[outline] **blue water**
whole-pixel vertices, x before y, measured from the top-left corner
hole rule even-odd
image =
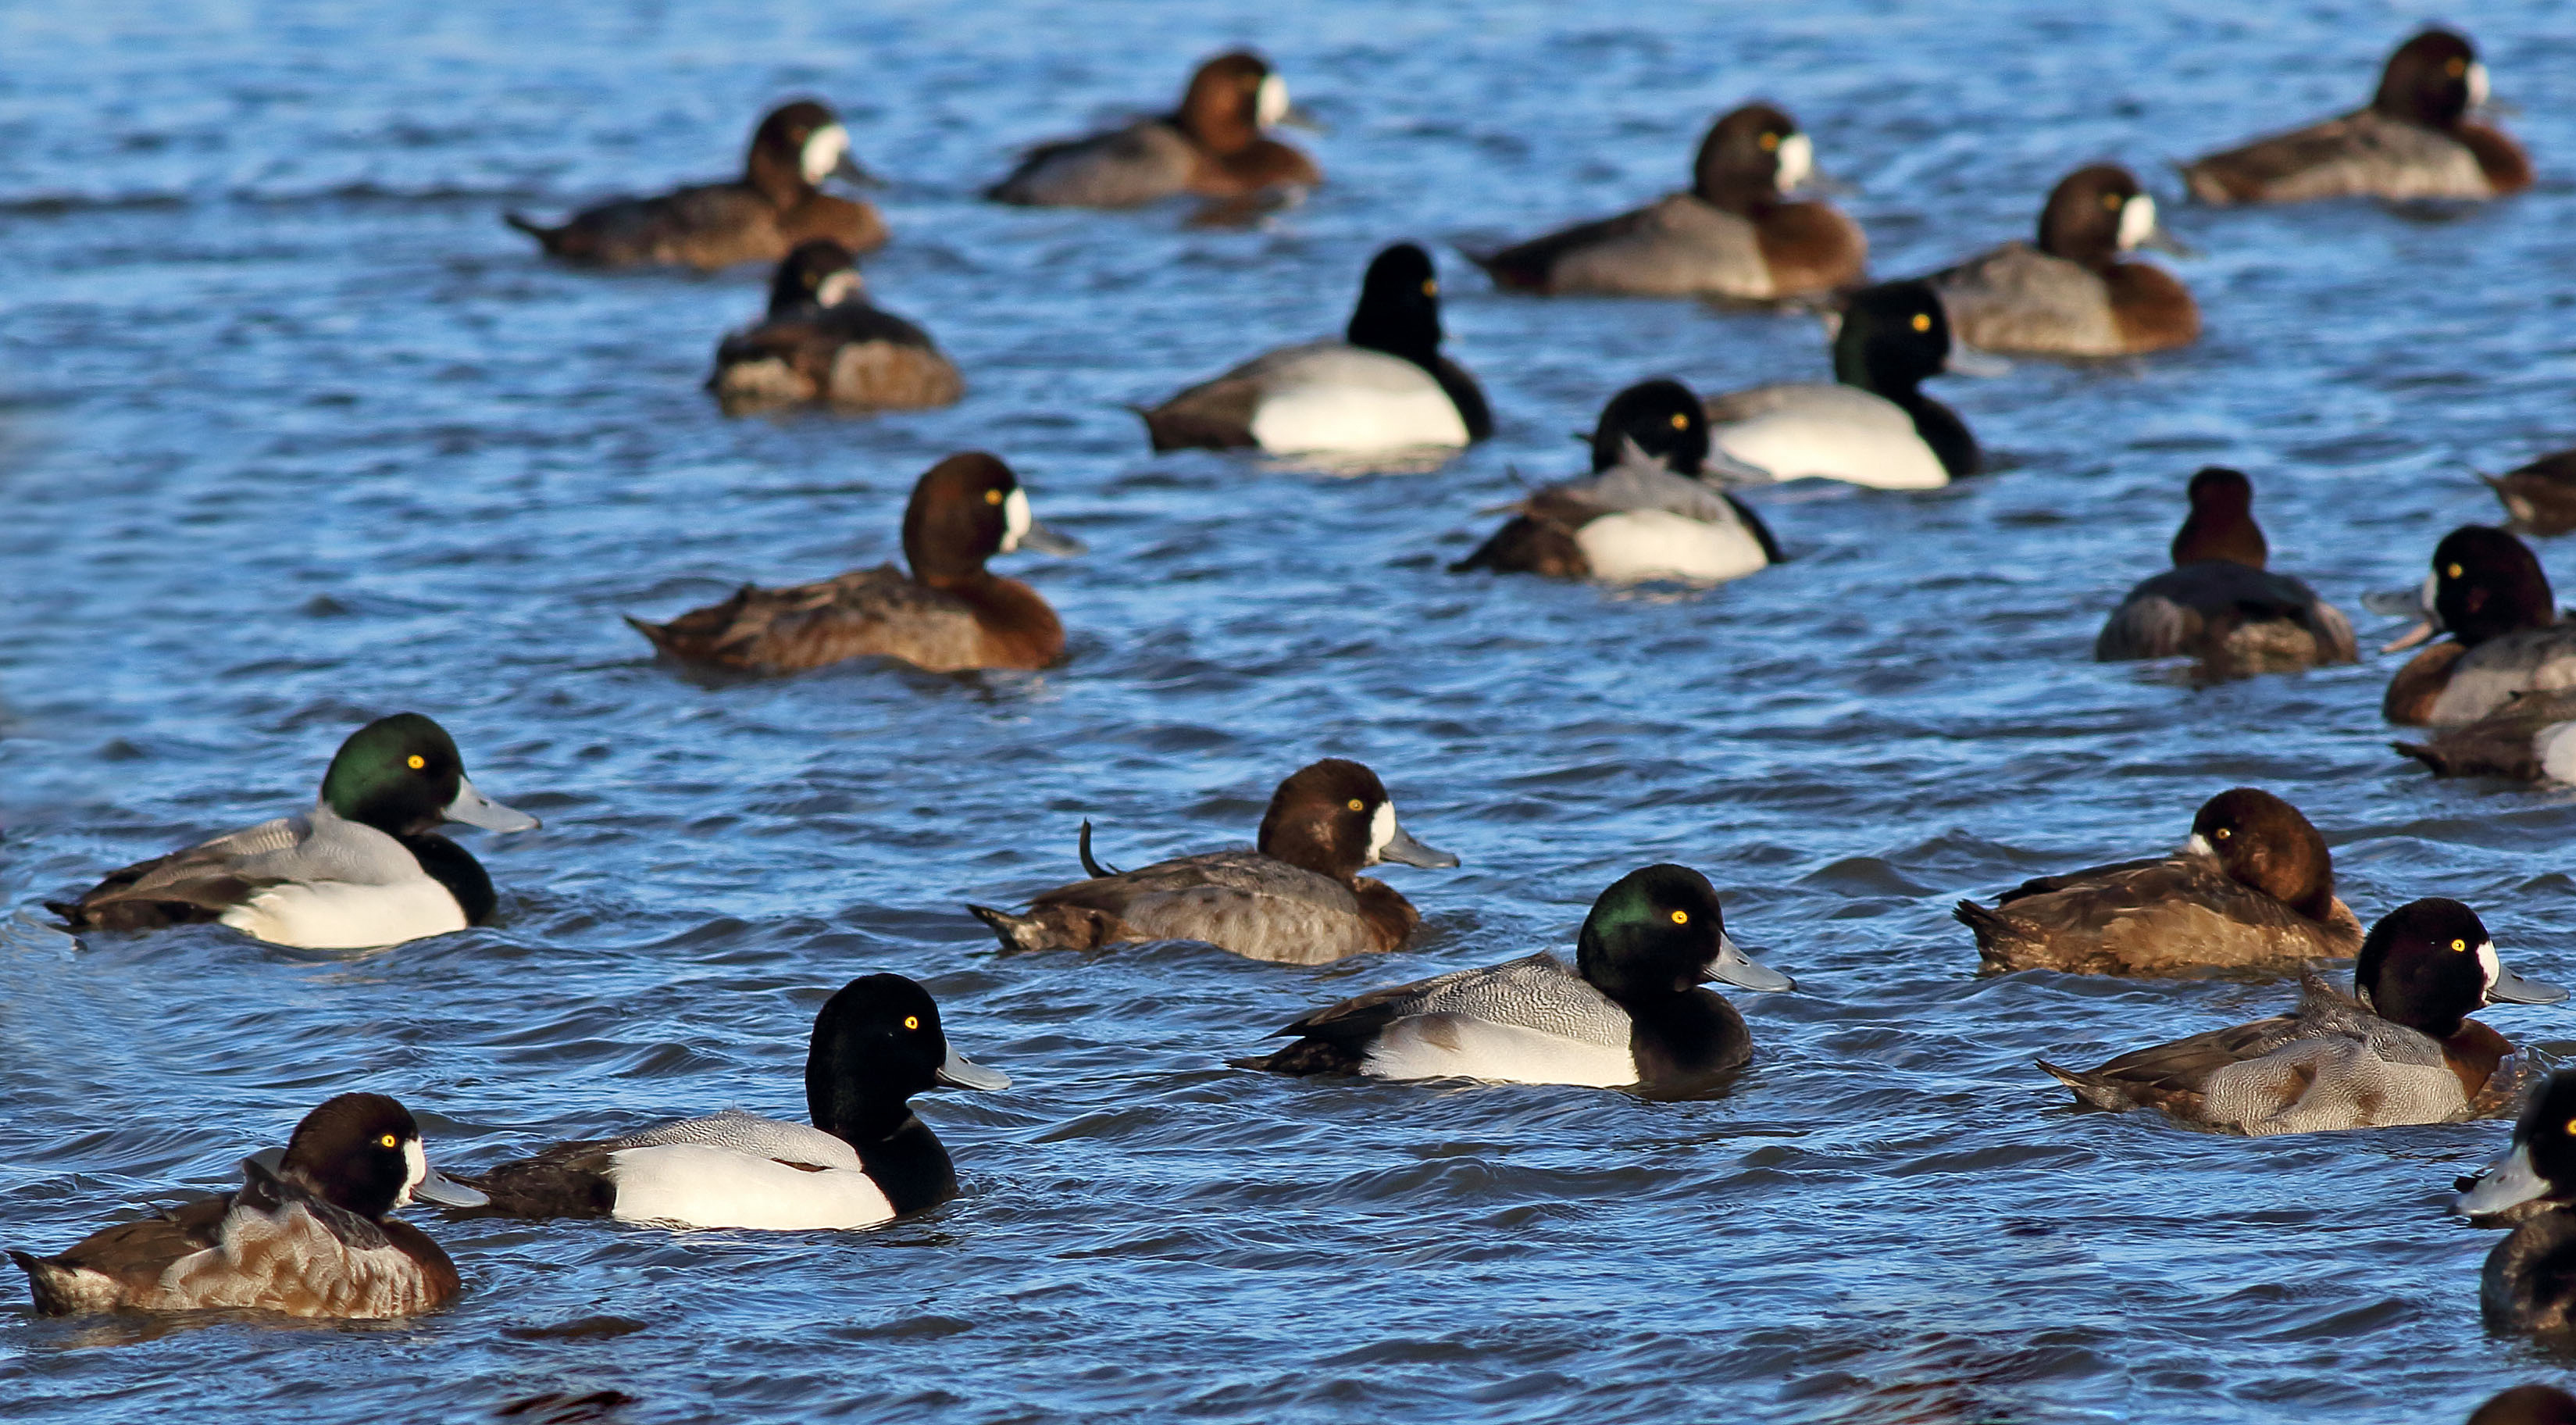
[[[214,1188],[331,1092],[384,1089],[423,1113],[434,1158],[461,1165],[727,1104],[797,1116],[804,1029],[830,988],[882,968],[928,983],[963,1049],[1015,1076],[1010,1092],[922,1100],[967,1180],[963,1200],[881,1233],[752,1235],[416,1218],[456,1256],[469,1291],[451,1310],[388,1327],[40,1321],[0,1287],[0,1399],[13,1419],[479,1420],[535,1396],[616,1392],[615,1420],[2438,1421],[2565,1362],[2479,1330],[2474,1276],[2492,1239],[2444,1216],[2448,1181],[2503,1142],[2496,1122],[2253,1142],[2070,1109],[2030,1056],[2079,1060],[2274,1010],[2288,985],[1977,977],[1952,899],[2177,843],[2202,798],[2236,782],[2279,790],[2321,825],[2364,919],[2426,893],[2472,902],[2522,973],[2576,983],[2567,793],[2433,780],[2389,752],[2376,707],[2390,661],[2211,689],[2087,659],[2101,612],[2162,560],[2187,473],[2210,461],[2250,471],[2276,559],[2356,613],[2361,591],[2413,584],[2441,532],[2497,513],[2472,478],[2571,441],[2576,35],[2540,0],[2464,12],[2544,176],[2533,194],[2461,216],[2337,204],[2252,214],[2173,210],[2209,334],[2172,357],[1941,383],[2001,472],[1935,495],[1757,494],[1794,561],[1724,589],[1676,596],[1447,575],[1523,481],[1568,473],[1601,401],[1653,373],[1713,390],[1826,370],[1812,319],[1674,304],[1501,298],[1444,249],[1452,352],[1485,380],[1500,436],[1435,472],[1347,479],[1205,454],[1152,457],[1125,411],[1266,346],[1334,331],[1376,246],[1520,236],[1678,187],[1710,115],[1759,94],[1799,116],[1893,276],[2023,234],[2056,176],[2113,156],[2171,195],[2168,160],[2358,103],[2414,9],[2170,4],[1414,5],[595,6],[579,13],[463,0],[434,6],[11,4],[0,18],[0,692],[0,1238],[46,1249],[178,1188]],[[1602,885],[1658,858],[1705,868],[1740,939],[1801,992],[1744,998],[1758,1063],[1721,1099],[1654,1104],[1596,1090],[1294,1082],[1226,1067],[1306,1007],[1375,985],[1562,945]],[[758,309],[761,274],[596,276],[541,266],[496,217],[727,172],[763,106],[802,91],[841,107],[896,234],[869,281],[959,359],[969,398],[931,415],[724,421],[697,387],[716,337]],[[117,865],[301,805],[349,727],[400,707],[440,717],[489,793],[546,818],[542,832],[472,840],[503,892],[496,925],[357,959],[311,958],[209,928],[72,943],[34,908]],[[911,480],[961,447],[1000,451],[1089,558],[1011,560],[1063,613],[1071,658],[1043,675],[942,677],[865,666],[721,687],[675,677],[617,620],[886,559]],[[1404,954],[1302,970],[1185,948],[1003,958],[963,910],[1070,880],[1080,818],[1121,865],[1246,841],[1277,778],[1325,753],[1366,759],[1457,872],[1392,871],[1427,923]],[[1258,43],[1331,132],[1303,137],[1331,179],[1309,202],[1249,232],[977,203],[1019,145],[1168,100],[1197,58]],[[2489,1020],[2551,1053],[2576,1048],[2565,1010],[2498,1009]]]

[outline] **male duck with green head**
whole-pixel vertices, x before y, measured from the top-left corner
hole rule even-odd
[[[48,903],[74,929],[139,930],[216,920],[264,941],[305,948],[344,949],[379,947],[466,928],[487,920],[497,901],[490,879],[467,851],[432,829],[450,821],[503,832],[534,828],[538,819],[487,799],[466,778],[455,742],[435,721],[414,712],[370,722],[346,739],[329,767],[316,806],[307,814],[272,820],[117,871],[73,903]]]

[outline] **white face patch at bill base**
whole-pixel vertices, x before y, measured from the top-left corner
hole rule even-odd
[[[1290,109],[1290,98],[1283,78],[1275,73],[1263,77],[1258,87],[1255,104],[1255,123],[1258,128],[1267,129],[1282,123]]]
[[[2121,209],[2116,241],[2117,249],[2124,251],[2133,250],[2155,233],[2157,226],[2157,213],[2153,197],[2139,193],[2126,200]]]
[[[2207,837],[2196,832],[2189,837],[2184,848],[2186,853],[2200,857],[2215,859],[2216,855],[2214,847]]]
[[[1372,817],[1370,842],[1365,864],[1375,864],[1381,861],[1384,850],[1392,843],[1398,824],[1395,810],[1390,800],[1379,805]]]
[[[827,307],[836,306],[848,301],[860,294],[864,287],[859,274],[852,269],[831,273],[815,289],[815,299],[819,305]]]
[[[808,184],[818,184],[835,170],[850,151],[850,140],[845,128],[840,123],[832,123],[817,129],[808,136],[800,152],[800,171]]]
[[[1792,192],[1807,180],[1814,170],[1812,138],[1803,133],[1792,133],[1781,139],[1777,152],[1776,187],[1782,194]]]
[[[1024,490],[1014,488],[1004,500],[1005,530],[999,549],[1000,554],[1014,552],[1034,523],[1029,502]]]
[[[2479,943],[2476,952],[2482,969],[2484,987],[2491,991],[2503,974],[2499,956],[2491,940]]]
[[[2490,79],[2486,66],[2481,62],[2472,62],[2468,67],[2466,76],[2468,107],[2475,110],[2485,105],[2490,97]]]
[[[423,1145],[418,1138],[410,1138],[401,1143],[406,1168],[404,1185],[395,1202],[396,1208],[410,1204],[414,1199],[414,1190],[427,1179],[428,1172]]]

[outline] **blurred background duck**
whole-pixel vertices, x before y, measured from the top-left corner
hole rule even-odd
[[[1320,170],[1305,153],[1267,136],[1267,130],[1300,116],[1292,109],[1284,79],[1260,56],[1239,50],[1207,60],[1193,75],[1176,112],[1079,138],[1044,143],[1028,150],[1012,173],[985,191],[992,201],[1029,206],[1132,207],[1183,194],[1235,201],[1308,189],[1323,182]]]
[[[1881,489],[1929,489],[1979,470],[1981,458],[1976,441],[1956,412],[1921,392],[1921,382],[1948,369],[1959,354],[1938,296],[1928,284],[1912,280],[1866,288],[1852,296],[1831,341],[1835,383],[1779,383],[1711,396],[1705,404],[1712,443],[1723,458],[1708,472],[1714,481],[1727,484],[1825,478]]]
[[[2365,196],[2394,200],[2491,198],[2520,191],[2532,183],[2531,163],[2511,137],[2469,117],[2488,101],[2489,77],[2468,39],[2455,32],[2435,27],[2410,38],[2391,55],[2370,105],[2355,112],[2201,158],[2181,170],[2193,196],[2210,203],[2293,202],[2332,197]]]
[[[728,415],[798,403],[821,403],[867,409],[915,409],[952,405],[963,396],[963,380],[954,364],[917,325],[872,305],[850,250],[825,238],[801,244],[783,260],[774,275],[764,319],[721,340],[708,386]]]
[[[2142,246],[2181,250],[2159,224],[2155,202],[2123,167],[2103,163],[2076,170],[2057,184],[2040,214],[2036,244],[2012,242],[1928,277],[1949,316],[1954,338],[1980,350],[2065,357],[2106,357],[2163,350],[2189,344],[2200,334],[2199,310],[2186,287],[2168,272],[2126,256]]]
[[[2299,579],[2267,571],[2268,545],[2251,515],[2252,485],[2240,471],[2208,466],[2193,475],[2186,494],[2191,510],[2169,547],[2174,568],[2137,584],[2105,623],[2094,648],[2098,662],[2190,656],[2215,677],[2356,661],[2358,648],[2349,620]]]

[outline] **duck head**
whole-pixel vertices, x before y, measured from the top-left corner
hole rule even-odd
[[[1658,863],[1627,874],[1599,895],[1578,934],[1577,962],[1583,977],[1615,998],[1671,996],[1717,980],[1756,991],[1786,991],[1796,988],[1791,977],[1754,962],[1727,936],[1717,893],[1702,873],[1678,865]]]
[[[399,837],[420,835],[447,821],[498,831],[518,831],[538,827],[538,819],[486,798],[465,775],[458,750],[450,735],[432,719],[416,713],[401,713],[373,721],[347,737],[327,770],[319,800],[337,815]]]

